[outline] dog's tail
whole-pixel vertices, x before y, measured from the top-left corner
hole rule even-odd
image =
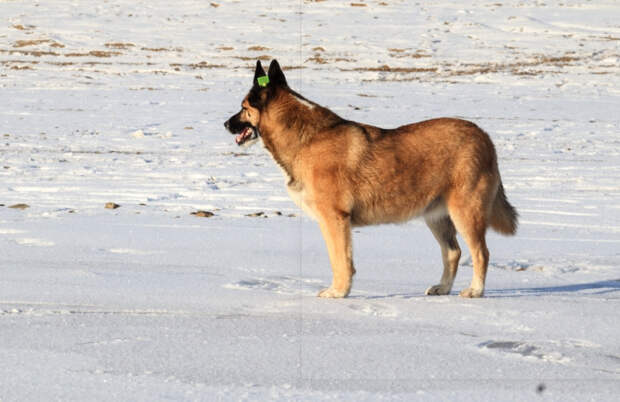
[[[515,208],[508,202],[501,180],[499,186],[492,208],[490,219],[490,224],[491,228],[500,233],[506,235],[514,235],[516,232],[518,224],[518,214]]]

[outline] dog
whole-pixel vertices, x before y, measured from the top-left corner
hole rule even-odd
[[[489,256],[485,236],[488,226],[504,235],[516,234],[518,217],[517,210],[508,202],[500,177],[495,149],[489,135],[472,122],[454,118],[440,118],[418,122],[392,129],[385,129],[344,119],[328,109],[312,102],[290,88],[278,62],[273,59],[266,74],[259,60],[256,65],[252,87],[241,103],[241,110],[223,123],[238,145],[246,145],[260,140],[286,175],[288,193],[298,206],[318,222],[327,247],[333,275],[332,284],[317,295],[326,298],[341,298],[349,295],[355,270],[352,258],[351,227],[402,222],[421,216],[440,245],[443,264],[443,273],[439,283],[426,289],[426,295],[445,295],[450,293],[456,275],[461,252],[456,236],[458,231],[468,245],[473,263],[473,276],[470,286],[460,292],[460,296],[470,298],[483,297]]]

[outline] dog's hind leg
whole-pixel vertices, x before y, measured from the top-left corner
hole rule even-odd
[[[459,295],[462,297],[474,298],[483,296],[486,276],[489,258],[489,252],[487,248],[485,237],[487,225],[483,203],[479,202],[470,202],[462,203],[453,203],[448,205],[451,217],[457,230],[463,237],[469,248],[473,264],[473,275],[470,287],[461,291]]]
[[[450,293],[457,272],[459,260],[461,255],[461,251],[456,238],[456,228],[448,215],[439,218],[431,217],[424,217],[427,225],[440,245],[443,264],[443,273],[439,284],[432,286],[425,291],[426,295],[445,295]]]
[[[340,298],[345,297],[349,294],[352,282],[352,278],[355,272],[352,261],[351,228],[350,217],[342,212],[329,209],[325,210],[319,210],[317,216],[322,233],[327,247],[332,269],[333,275],[332,283],[329,288],[322,290],[317,296],[327,298]]]

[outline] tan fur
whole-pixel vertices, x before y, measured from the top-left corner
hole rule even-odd
[[[484,237],[488,226],[504,234],[515,234],[517,213],[506,199],[500,178],[494,147],[488,135],[471,122],[450,118],[434,119],[387,130],[342,119],[327,109],[300,98],[287,88],[277,88],[273,99],[261,110],[252,107],[246,98],[241,106],[248,111],[247,120],[259,129],[263,144],[286,173],[288,191],[297,204],[317,220],[325,240],[333,272],[333,280],[330,287],[320,292],[320,297],[346,297],[350,292],[353,274],[351,227],[387,223],[399,223],[422,215],[440,245],[444,270],[439,284],[429,288],[426,293],[430,295],[448,294],[451,290],[461,253],[456,237],[457,231],[462,235],[470,250],[473,262],[473,278],[470,286],[459,294],[465,297],[479,297],[483,295],[489,254]]]

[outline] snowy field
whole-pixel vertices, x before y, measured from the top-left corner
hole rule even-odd
[[[616,400],[620,387],[620,4],[614,0],[478,1],[192,1],[54,1],[0,0],[0,401],[82,400],[404,400]],[[268,63],[274,57],[285,67],[291,87],[347,118],[389,127],[438,116],[455,116],[472,120],[488,131],[496,144],[506,194],[522,216],[517,237],[488,236],[491,258],[485,299],[460,299],[457,292],[468,285],[472,269],[466,246],[452,296],[428,297],[423,294],[441,275],[439,248],[423,222],[357,229],[353,235],[357,274],[350,298],[326,301],[314,295],[332,279],[327,255],[317,226],[289,201],[280,171],[261,147],[238,148],[223,126],[249,88],[256,58]],[[201,209],[215,214],[208,218],[190,214]],[[108,201],[121,205],[116,209],[103,208]]]

